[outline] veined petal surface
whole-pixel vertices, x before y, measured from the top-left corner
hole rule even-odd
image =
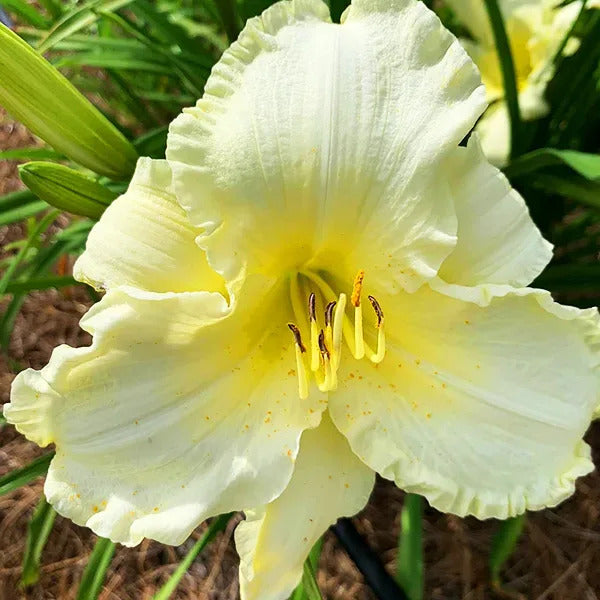
[[[450,156],[446,166],[450,181],[458,222],[457,245],[441,267],[439,276],[448,282],[469,286],[484,284],[507,284],[515,287],[528,286],[540,273],[552,258],[552,245],[544,239],[532,220],[524,200],[498,169],[488,163],[481,149],[477,135],[473,133],[466,148],[460,147]]]
[[[456,221],[448,188],[436,175],[436,164],[465,136],[485,107],[484,93],[477,70],[455,38],[443,28],[437,17],[417,0],[354,0],[341,25],[330,23],[327,6],[319,0],[281,1],[248,22],[238,41],[228,49],[213,70],[202,99],[171,123],[166,154],[173,173],[173,190],[195,224],[208,230],[202,244],[212,265],[229,281],[243,269],[271,273],[308,266],[315,270],[334,266],[341,277],[352,278],[359,263],[369,261],[371,278],[389,287],[414,289],[433,275],[455,242]]]
[[[281,493],[290,478],[302,430],[318,425],[322,404],[311,398],[299,400],[296,375],[288,371],[295,357],[285,327],[262,330],[269,317],[285,320],[285,304],[279,302],[279,294],[262,279],[244,297],[258,299],[258,306],[228,305],[219,293],[154,294],[124,287],[113,289],[84,318],[81,326],[95,336],[91,347],[75,349],[62,345],[55,350],[49,364],[40,372],[29,369],[16,376],[10,401],[3,413],[24,435],[40,444],[56,443],[56,452],[45,483],[45,495],[58,512],[104,536],[129,546],[139,543],[143,537],[179,545],[199,523],[211,515],[269,502]]]
[[[223,281],[208,265],[205,254],[194,241],[200,230],[192,225],[170,191],[171,173],[167,161],[140,158],[127,191],[112,203],[92,230],[88,238],[85,251],[75,263],[74,276],[98,289],[108,289],[121,285],[131,286],[144,290],[158,292],[208,291],[222,291]]]
[[[318,428],[305,431],[302,437],[298,456],[290,483],[281,496],[266,506],[246,513],[246,520],[238,525],[235,535],[237,549],[240,556],[240,583],[242,600],[286,600],[300,581],[304,562],[312,547],[330,525],[343,516],[352,516],[366,505],[374,484],[375,474],[354,455],[347,442],[325,414]]]
[[[416,294],[402,294],[385,302],[389,349],[384,362],[375,367],[363,363],[343,363],[339,391],[331,396],[329,406],[333,421],[365,463],[406,490],[422,494],[439,510],[465,516],[506,518],[526,511],[555,505],[573,493],[575,478],[592,470],[588,446],[581,440],[598,402],[600,336],[597,310],[582,311],[554,303],[548,292],[504,286],[461,287],[435,282],[438,292],[425,285]]]

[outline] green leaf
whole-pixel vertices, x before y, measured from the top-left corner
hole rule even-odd
[[[46,474],[50,462],[54,455],[54,452],[50,452],[36,459],[26,466],[12,471],[0,478],[0,495],[11,492],[29,483],[38,477]]]
[[[152,158],[164,158],[165,154],[168,130],[168,126],[164,126],[147,132],[135,140],[134,144],[140,155],[149,156]]]
[[[91,170],[115,179],[126,179],[133,171],[137,157],[133,147],[111,122],[105,117],[53,67],[24,41],[0,23],[0,104],[15,118],[23,123],[34,133],[43,139],[57,151]]]
[[[559,195],[597,209],[600,208],[600,183],[575,176],[569,177],[564,177],[553,175],[539,174],[528,182],[531,187],[542,190],[551,194]]]
[[[526,518],[524,514],[519,516],[502,521],[496,533],[493,538],[489,559],[490,576],[493,586],[501,586],[500,572],[504,564],[514,551],[518,540],[523,530]]]
[[[597,293],[600,289],[600,263],[591,263],[589,264],[576,264],[554,265],[547,268],[534,282],[532,286],[549,290],[553,292],[566,292]]]
[[[38,10],[23,0],[3,0],[2,3],[3,8],[16,14],[22,20],[39,29],[44,29],[48,26],[48,22]]]
[[[398,550],[397,579],[410,600],[422,600],[423,596],[424,582],[422,534],[423,505],[421,495],[406,494],[401,514],[401,529]]]
[[[173,69],[163,61],[158,61],[155,56],[150,55],[148,51],[132,52],[128,51],[122,52],[115,51],[89,52],[63,56],[54,64],[58,68],[80,66],[95,67],[99,68],[112,69],[119,71],[138,71],[170,76],[174,76]]]
[[[240,32],[240,23],[235,0],[213,0],[218,12],[228,38],[231,43],[236,40]]]
[[[322,600],[316,579],[316,573],[318,569],[318,564],[322,548],[323,541],[321,537],[315,544],[311,550],[308,557],[303,566],[303,573],[301,582],[294,591],[289,600]]]
[[[81,5],[77,5],[63,16],[54,26],[40,43],[37,50],[41,53],[44,53],[65,38],[91,25],[97,21],[99,17],[97,11],[101,10],[106,11],[114,11],[122,8],[134,0],[91,0]]]
[[[40,198],[52,206],[64,211],[97,219],[101,216],[107,206],[117,197],[116,193],[78,172],[63,165],[44,162],[29,162],[19,167],[19,174],[24,184]]]
[[[101,591],[106,574],[115,551],[115,544],[107,538],[98,538],[87,564],[84,570],[77,594],[76,600],[96,600]]]
[[[516,159],[504,170],[508,178],[523,177],[543,168],[563,165],[568,167],[584,177],[591,180],[600,179],[600,155],[581,152],[570,150],[559,150],[551,148],[543,148],[521,156]]]
[[[21,585],[27,587],[35,584],[39,581],[41,555],[52,529],[56,515],[55,511],[42,495],[35,509],[32,517],[28,525],[28,530],[21,577]]]
[[[168,580],[153,598],[153,600],[168,600],[175,591],[182,578],[201,551],[213,540],[217,533],[225,529],[233,513],[221,515],[213,520],[209,525],[203,535],[199,538],[191,549]]]
[[[48,209],[48,203],[41,201],[25,202],[22,206],[18,206],[5,211],[0,211],[0,226],[11,224],[28,218]]]
[[[56,276],[37,277],[29,278],[22,281],[13,281],[8,284],[5,293],[9,293],[13,294],[18,293],[49,289],[52,288],[57,289],[74,285],[85,285],[75,280],[72,276],[66,276],[54,275]]]
[[[0,151],[0,160],[35,160],[44,159],[61,160],[65,158],[64,156],[50,149],[44,148],[20,148],[3,151]]]
[[[520,149],[520,138],[522,125],[519,105],[514,62],[502,15],[501,11],[498,4],[498,0],[484,0],[486,6],[492,29],[502,73],[505,98],[510,119],[511,141],[511,156],[518,156]]]
[[[27,254],[29,250],[37,241],[39,236],[47,230],[54,221],[58,215],[58,211],[53,211],[48,214],[39,222],[17,254],[12,260],[0,279],[0,295],[4,294],[13,275],[20,264]]]

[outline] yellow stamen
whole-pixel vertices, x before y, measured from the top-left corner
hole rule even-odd
[[[301,399],[307,399],[309,392],[309,384],[304,361],[304,354],[306,353],[306,349],[302,342],[300,330],[292,323],[288,323],[288,327],[293,333],[295,340],[295,347],[297,370],[299,395]]]
[[[339,297],[335,312],[333,324],[333,335],[332,333],[333,340],[332,347],[334,364],[334,368],[337,372],[341,359],[341,351],[343,332],[343,326],[345,317],[346,295],[342,293]]]
[[[316,315],[316,298],[314,293],[311,293],[309,297],[309,317],[310,321],[311,347],[311,370],[314,372],[318,370],[320,366],[320,352],[318,342],[318,327]]]
[[[369,357],[372,362],[379,363],[384,359],[386,347],[385,345],[384,322],[384,317],[383,312],[379,303],[373,296],[369,295],[368,297],[372,305],[377,317],[377,322],[376,326],[378,331],[378,337],[377,352]]]
[[[363,359],[365,352],[362,317],[361,294],[364,277],[364,271],[360,269],[355,278],[351,298],[351,302],[355,308],[355,326],[354,330],[355,338],[355,350],[354,355],[357,360]]]

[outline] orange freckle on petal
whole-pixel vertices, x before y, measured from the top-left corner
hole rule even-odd
[[[447,385],[446,383],[442,383],[441,386],[441,387],[445,389],[446,387],[447,389]]]
[[[349,373],[349,378],[353,378],[351,379],[355,378],[355,377],[354,373],[350,372],[352,373]]]
[[[158,512],[159,510],[159,508],[158,507],[154,507],[153,510],[154,512]]]
[[[426,418],[429,419],[430,419],[432,415],[430,414],[432,413],[426,413]]]
[[[358,377],[359,380],[362,380],[363,378],[362,374],[361,376],[360,374]]]
[[[333,479],[332,475],[330,475],[329,474],[328,479],[332,480],[330,479]]]
[[[469,326],[470,322],[469,320],[465,320],[464,322],[467,326],[468,324]]]
[[[291,458],[292,456],[292,451],[291,449],[287,451],[287,456]]]
[[[268,423],[272,422],[271,421],[270,417],[266,417],[264,420],[264,423],[268,424]]]
[[[247,424],[244,425],[245,429],[249,429],[249,425]]]
[[[309,413],[312,414],[315,412],[314,409],[310,408],[309,409]]]
[[[139,421],[137,419],[133,422],[137,425],[139,424]]]
[[[93,506],[93,511],[94,513],[98,512],[99,508],[98,510],[98,506]]]
[[[417,366],[421,364],[421,360],[420,359],[416,359],[415,362]]]
[[[291,369],[288,371],[288,375],[291,376],[295,376],[296,374],[296,373],[295,369]]]
[[[348,483],[345,483],[344,486],[347,490],[350,486]]]
[[[205,417],[205,418],[208,422],[210,419],[210,417],[208,415],[206,416]]]
[[[81,498],[81,496],[79,493],[77,494],[76,495],[77,498]]]
[[[251,403],[249,401],[247,404],[248,407],[251,407]]]

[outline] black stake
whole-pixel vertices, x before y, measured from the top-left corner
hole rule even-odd
[[[364,577],[366,582],[380,600],[409,600],[405,593],[387,572],[377,556],[358,532],[349,518],[340,518],[332,528],[339,541]]]

